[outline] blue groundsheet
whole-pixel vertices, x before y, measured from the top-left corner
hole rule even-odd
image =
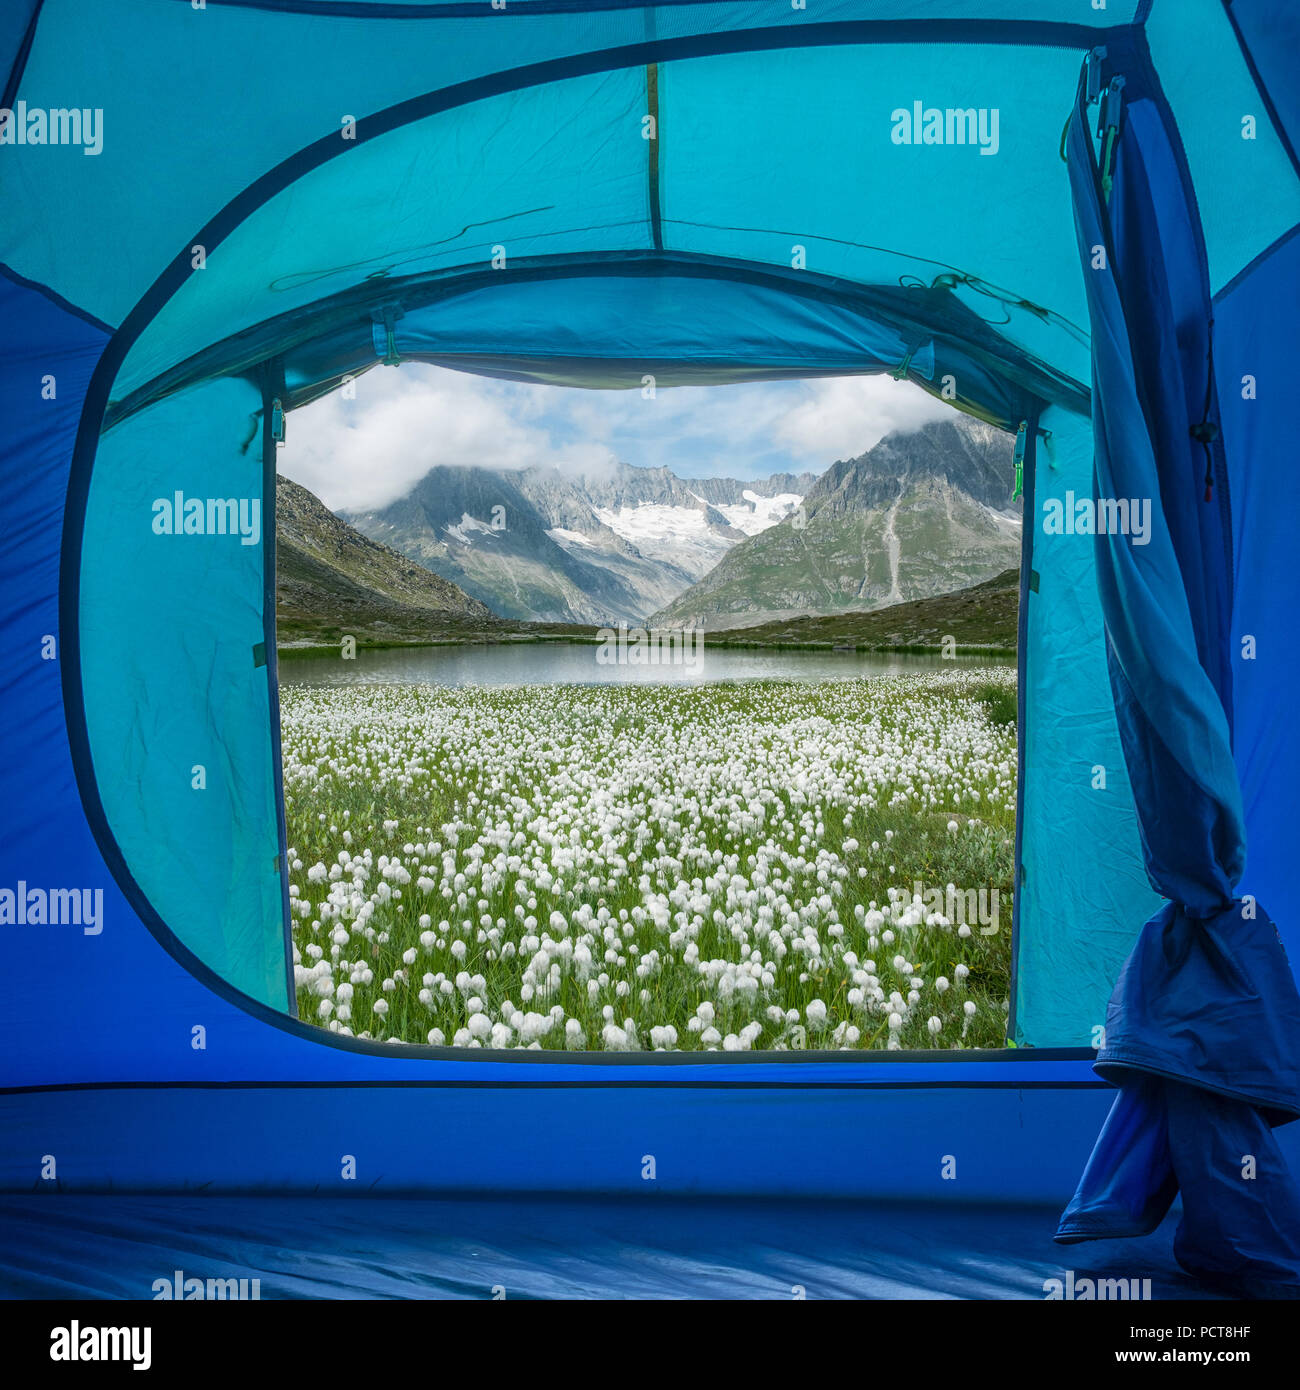
[[[1071,1248],[1053,1244],[1056,1209],[997,1204],[981,1206],[718,1200],[465,1200],[44,1195],[0,1199],[0,1225],[8,1232],[0,1260],[0,1293],[10,1298],[153,1298],[153,1281],[185,1277],[259,1280],[261,1298],[489,1299],[502,1289],[508,1299],[792,1299],[944,1299],[1043,1299],[1050,1279],[1085,1298],[1088,1280],[1150,1280],[1151,1298],[1213,1298],[1179,1269],[1172,1255],[1173,1216],[1152,1236]]]

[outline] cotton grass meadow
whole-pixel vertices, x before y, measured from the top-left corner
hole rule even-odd
[[[1014,672],[995,668],[812,683],[768,680],[696,685],[285,688],[280,695],[299,1014],[344,1036],[437,1046],[611,1051],[1004,1047],[1008,989],[1015,788],[1015,733],[994,696],[1014,692]],[[928,889],[997,889],[1002,909],[996,933],[953,921],[913,895],[916,882]]]

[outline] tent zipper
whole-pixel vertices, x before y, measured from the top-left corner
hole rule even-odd
[[[1016,437],[1014,453],[1015,475],[1014,489],[1011,500],[1015,501],[1022,497],[1023,489],[1024,463],[1026,448],[1028,424],[1028,420],[1022,420],[1019,424]]]

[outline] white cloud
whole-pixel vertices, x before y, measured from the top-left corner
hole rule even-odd
[[[356,380],[356,400],[346,401],[337,393],[291,414],[279,468],[337,510],[380,508],[402,496],[433,467],[454,465],[512,469],[547,463],[569,471],[598,475],[618,459],[640,466],[667,466],[680,476],[763,477],[777,471],[821,471],[836,459],[860,455],[893,429],[912,429],[950,410],[912,385],[879,376],[663,389],[648,401],[637,391],[594,391],[506,382],[413,363],[396,370],[378,366]]]
[[[784,413],[777,425],[777,439],[794,453],[808,460],[817,459],[819,471],[835,460],[859,456],[893,430],[911,431],[930,421],[951,417],[952,408],[908,383],[880,375],[867,377],[827,378],[801,382],[805,398]]]
[[[403,496],[433,467],[452,465],[513,469],[541,463],[592,467],[607,466],[611,455],[604,446],[580,441],[568,446],[558,443],[548,429],[526,417],[511,383],[412,364],[396,370],[379,366],[355,380],[356,400],[344,400],[339,391],[290,414],[278,469],[316,494],[335,510],[379,508]]]

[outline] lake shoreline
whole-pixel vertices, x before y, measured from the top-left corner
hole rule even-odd
[[[732,639],[704,634],[701,643],[706,647],[780,653],[804,651],[825,653],[906,654],[942,656],[945,648],[941,643],[836,643],[829,641],[767,642],[750,639]],[[356,652],[541,645],[547,644],[600,645],[604,639],[595,634],[551,635],[522,634],[518,635],[460,637],[414,641],[369,641],[357,643]],[[340,645],[336,643],[277,644],[277,657],[337,657]],[[959,644],[958,653],[963,657],[983,656],[1014,658],[1018,648],[999,645],[970,643]]]
[[[347,657],[336,647],[280,651],[279,685],[350,686],[365,684],[498,687],[675,684],[717,684],[735,681],[839,681],[913,672],[984,668],[1015,669],[1014,655],[982,650],[943,650],[931,647],[900,651],[856,650],[827,644],[779,647],[733,643],[701,644],[664,650],[586,641],[555,640],[543,642],[450,643],[361,648]]]

